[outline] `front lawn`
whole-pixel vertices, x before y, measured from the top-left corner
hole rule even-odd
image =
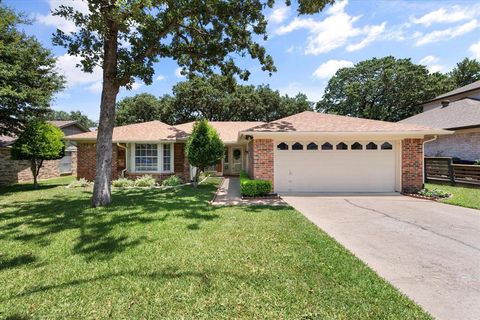
[[[166,191],[158,190],[114,190],[113,205],[97,210],[89,208],[90,189],[68,189],[56,184],[67,182],[66,178],[43,184],[41,189],[32,192],[26,184],[0,190],[0,318],[21,319],[37,318],[60,319],[112,318],[117,319],[161,318],[176,319],[204,318],[337,319],[431,319],[420,308],[379,277],[370,269],[293,209],[281,207],[212,207],[208,205],[218,181],[213,178],[196,190],[190,187]]]
[[[446,191],[452,194],[452,197],[440,200],[441,202],[475,209],[480,209],[480,188],[466,187],[452,186],[429,183],[424,186],[429,189],[438,189]]]

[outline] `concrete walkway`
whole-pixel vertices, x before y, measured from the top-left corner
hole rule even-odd
[[[438,319],[480,319],[480,211],[397,195],[380,195],[320,196],[286,196],[282,198],[343,245],[372,268],[381,276],[394,285]]]
[[[240,192],[240,182],[238,177],[225,177],[219,189],[215,198],[212,203],[214,205],[286,205],[286,203],[279,198],[273,199],[242,199]]]

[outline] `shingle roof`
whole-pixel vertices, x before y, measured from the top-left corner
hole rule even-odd
[[[438,107],[400,121],[400,123],[411,124],[416,124],[440,128],[448,129],[465,127],[480,126],[480,101],[472,98],[465,98],[450,103],[445,107]]]
[[[129,142],[140,141],[144,142],[165,141],[172,141],[186,139],[187,133],[177,128],[159,121],[152,121],[148,122],[127,125],[115,127],[113,131],[112,142]],[[97,131],[93,132],[89,132],[68,136],[67,139],[75,141],[95,141],[97,136]]]
[[[265,124],[265,122],[256,121],[209,121],[209,124],[216,129],[221,139],[225,143],[232,143],[237,142],[239,132],[260,125]],[[193,126],[195,122],[184,123],[175,127],[184,131],[189,134],[192,132]]]
[[[431,100],[427,101],[428,102],[434,101],[447,98],[455,95],[474,90],[480,89],[480,80],[479,80],[472,83],[462,87],[455,89],[444,94],[438,96]]]
[[[13,144],[16,139],[16,137],[12,137],[3,135],[0,135],[0,147],[6,147],[12,144]]]
[[[70,120],[66,121],[54,120],[52,120],[47,122],[59,128],[63,128],[66,127],[70,125],[75,125],[85,131],[87,131],[90,129],[85,128],[75,120],[71,121]],[[18,137],[12,137],[8,136],[0,135],[0,147],[5,147],[9,146],[15,142],[17,138]]]
[[[59,128],[61,128],[72,124],[76,124],[78,122],[74,120],[51,120],[47,122]]]
[[[402,132],[426,131],[435,130],[429,127],[418,125],[404,124],[382,121],[343,116],[308,111],[307,111],[252,128],[246,131],[248,132],[336,132]]]

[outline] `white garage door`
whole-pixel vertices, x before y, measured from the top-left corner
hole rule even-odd
[[[391,141],[319,141],[308,142],[302,141],[295,142],[277,141],[275,145],[274,174],[275,191],[280,193],[297,192],[393,192],[395,188],[395,161],[396,157],[395,143]]]

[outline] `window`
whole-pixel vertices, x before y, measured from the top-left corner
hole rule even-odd
[[[288,145],[285,143],[283,142],[277,145],[277,150],[288,150]]]
[[[312,142],[307,145],[307,150],[318,150],[318,145]]]
[[[327,142],[323,144],[322,143],[321,149],[324,150],[333,150],[333,145]]]
[[[135,144],[135,171],[158,171],[158,144]]]
[[[358,143],[360,142],[356,142],[351,145],[351,150],[362,150],[363,148],[362,144]]]
[[[367,144],[366,147],[367,150],[377,150],[378,148],[378,147],[375,143],[371,142]]]
[[[344,143],[342,142],[338,144],[337,143],[336,148],[338,150],[347,150],[348,148],[348,146]]]
[[[171,144],[164,144],[163,147],[163,171],[172,171],[171,164]]]
[[[392,150],[392,145],[390,143],[386,142],[382,144],[381,147],[382,150]]]
[[[303,145],[301,143],[297,142],[292,145],[292,150],[303,150]]]

